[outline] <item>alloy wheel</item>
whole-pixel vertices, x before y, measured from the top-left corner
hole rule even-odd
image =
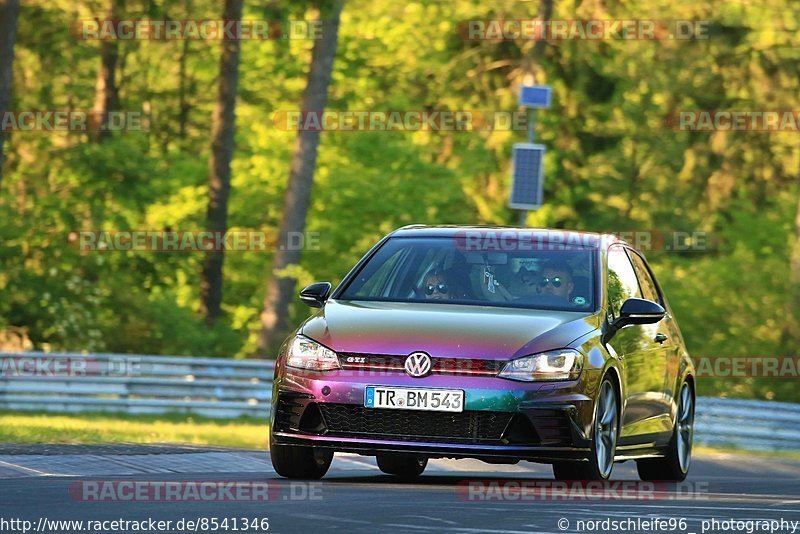
[[[694,414],[692,394],[688,384],[684,383],[681,390],[678,410],[677,427],[677,448],[680,467],[683,472],[687,472],[691,461],[691,457],[693,437],[693,426]]]
[[[602,385],[598,403],[595,427],[596,453],[597,465],[602,478],[607,478],[610,474],[613,467],[617,437],[618,423],[618,413],[615,393],[612,384],[608,381],[604,381]]]

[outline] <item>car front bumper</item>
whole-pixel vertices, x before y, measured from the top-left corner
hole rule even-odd
[[[567,459],[582,460],[590,454],[590,430],[593,414],[593,393],[600,374],[586,369],[577,381],[529,383],[508,380],[490,376],[429,375],[423,378],[413,378],[401,373],[369,373],[342,370],[325,372],[303,371],[284,368],[279,370],[274,383],[271,442],[282,445],[310,445],[348,452],[371,455],[386,452],[413,452],[432,457],[477,458],[498,462],[525,459],[545,462]],[[364,408],[365,388],[370,385],[461,389],[465,392],[463,413]]]

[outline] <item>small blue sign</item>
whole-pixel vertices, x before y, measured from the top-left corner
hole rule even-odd
[[[373,386],[367,386],[365,394],[365,407],[374,407],[374,403],[375,387]]]
[[[552,87],[545,85],[527,86],[523,85],[520,89],[519,98],[519,104],[526,107],[533,108],[543,109],[551,107],[552,95]]]

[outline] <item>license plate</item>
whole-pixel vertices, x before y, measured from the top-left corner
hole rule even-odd
[[[455,412],[463,412],[464,391],[451,389],[419,388],[379,386],[366,386],[364,407],[373,408]]]

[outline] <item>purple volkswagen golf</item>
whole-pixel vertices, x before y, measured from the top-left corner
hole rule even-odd
[[[331,283],[314,283],[300,292],[302,302],[319,309],[282,344],[276,363],[270,433],[271,458],[277,474],[290,478],[320,478],[326,473],[337,450],[375,456],[380,471],[407,479],[421,475],[430,458],[476,458],[489,463],[516,463],[522,460],[552,464],[556,479],[608,479],[615,462],[635,460],[642,480],[684,480],[691,461],[695,393],[694,368],[665,297],[643,256],[625,242],[609,235],[534,229],[415,225],[401,228],[379,241],[331,293]]]

